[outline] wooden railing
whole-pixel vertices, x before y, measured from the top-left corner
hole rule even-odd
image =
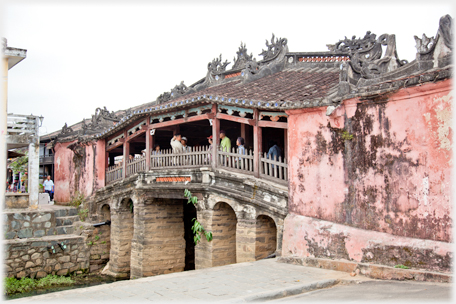
[[[282,182],[288,182],[287,171],[287,162],[285,157],[282,161],[281,155],[276,159],[270,159],[265,151],[264,157],[260,157],[260,177]]]
[[[143,156],[139,156],[141,157],[136,157],[130,160],[128,160],[127,167],[127,176],[131,175],[138,172],[142,172],[146,170],[146,158]]]
[[[245,151],[246,154],[240,154],[237,148],[232,147],[230,151],[223,151],[220,149],[217,154],[218,160],[218,167],[224,168],[235,171],[249,174],[254,172],[254,155],[253,150]]]
[[[177,154],[172,152],[172,149],[165,149],[158,152],[154,151],[152,152],[150,165],[151,169],[158,168],[190,168],[206,166],[210,166],[211,162],[209,146],[199,146],[197,147],[188,147],[188,150],[186,152]]]
[[[27,115],[11,114],[11,113],[7,115],[7,135],[13,135],[11,136],[20,135],[25,135],[23,134],[32,135],[37,135],[37,126],[36,124],[37,116]]]
[[[175,169],[196,168],[206,166],[211,166],[211,158],[212,158],[210,146],[201,146],[197,147],[189,147],[187,152],[176,154],[172,152],[172,149],[165,149],[158,152],[153,151],[151,155],[150,164],[150,170],[159,169]],[[250,150],[245,150],[245,154],[240,154],[238,148],[233,148],[229,151],[222,151],[220,148],[217,152],[217,167],[232,171],[251,175],[255,173],[254,164],[254,151]],[[277,159],[270,159],[266,153],[260,155],[259,172],[259,177],[286,184],[288,180],[287,176],[288,172],[287,160],[280,157]],[[126,176],[136,173],[146,171],[146,157],[140,157],[128,161]],[[106,184],[122,179],[122,166],[111,166],[106,171]]]
[[[106,173],[106,184],[107,184],[114,181],[122,179],[122,166],[118,166],[112,166],[107,168]]]

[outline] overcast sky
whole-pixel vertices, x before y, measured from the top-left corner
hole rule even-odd
[[[298,2],[276,1],[277,5],[264,1],[247,4],[213,4],[214,2],[185,3],[161,2],[128,2],[129,4],[109,4],[104,2],[64,4],[57,2],[33,2],[12,1],[3,3],[2,15],[2,36],[8,38],[8,46],[27,49],[27,58],[9,71],[8,113],[43,115],[45,118],[40,133],[45,134],[61,129],[65,122],[71,125],[85,118],[90,118],[97,107],[106,106],[111,112],[155,100],[157,96],[183,81],[188,86],[205,76],[207,71],[207,63],[219,55],[232,62],[241,41],[246,43],[248,52],[261,59],[259,55],[272,34],[287,38],[290,52],[327,51],[326,44],[333,44],[344,37],[363,36],[369,30],[378,36],[385,33],[395,34],[399,58],[413,61],[416,53],[414,35],[436,36],[441,15],[450,14],[454,18],[454,9],[450,1],[405,2],[397,1],[375,6],[354,2],[346,2],[342,5],[329,1]]]

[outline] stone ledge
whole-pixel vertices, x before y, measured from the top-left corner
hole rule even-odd
[[[452,283],[452,274],[446,273],[433,272],[411,269],[402,269],[381,265],[355,262],[340,260],[335,260],[307,257],[278,257],[277,262],[306,266],[353,273],[358,273],[374,279],[391,280],[409,280],[433,282],[448,283]]]

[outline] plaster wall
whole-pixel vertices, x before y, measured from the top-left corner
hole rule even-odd
[[[404,89],[388,96],[381,96],[374,100],[364,101],[357,99],[346,100],[330,115],[326,116],[326,107],[288,111],[289,139],[289,214],[285,223],[283,255],[306,255],[312,239],[319,239],[317,246],[331,250],[328,246],[330,238],[310,227],[319,237],[309,235],[308,239],[292,237],[292,230],[301,220],[297,215],[307,218],[319,219],[356,228],[352,234],[363,230],[380,232],[400,237],[423,239],[442,242],[452,242],[452,207],[450,202],[452,159],[452,103],[451,80]],[[341,246],[347,250],[349,259],[354,257],[349,246]]]
[[[76,191],[83,193],[85,197],[92,195],[94,191],[104,186],[105,174],[105,162],[104,158],[105,144],[103,140],[85,145],[80,145],[73,151],[67,147],[72,143],[57,143],[55,147],[55,175],[54,179],[55,189],[55,200],[59,203],[69,202]],[[98,151],[103,151],[103,153],[98,153]]]

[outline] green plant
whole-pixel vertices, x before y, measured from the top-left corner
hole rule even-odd
[[[93,244],[92,240],[91,242],[90,240],[87,244],[87,245],[92,246]]]
[[[24,172],[28,165],[28,151],[25,151],[25,155],[20,157],[18,157],[13,161],[10,163],[9,167],[13,170],[14,174],[18,174],[20,172]]]
[[[341,136],[343,140],[352,140],[354,138],[353,134],[351,134],[347,131],[345,130],[343,131]]]
[[[98,241],[100,238],[100,236],[98,235],[95,236],[95,241]]]
[[[102,241],[101,244],[106,244],[106,241]]]
[[[78,207],[85,204],[85,198],[83,194],[77,191],[76,191],[74,195],[70,198],[70,202],[69,205],[71,206]]]
[[[131,199],[128,206],[132,214],[133,212],[133,201],[132,203]]]
[[[81,221],[84,222],[88,215],[88,209],[81,209],[79,210],[78,211],[78,215]]]
[[[202,234],[206,237],[207,241],[212,241],[213,237],[212,232],[207,232],[202,225],[196,218],[192,218],[193,224],[192,229],[194,236],[194,242],[196,246],[201,239]],[[192,196],[191,192],[187,189],[185,189],[184,194],[184,196],[188,199],[187,203],[191,203],[196,206],[198,204],[198,200],[196,196]]]
[[[395,265],[394,268],[408,269],[410,268],[404,265],[400,264],[399,265]]]
[[[54,275],[49,275],[45,277],[40,279],[35,279],[24,277],[20,279],[17,279],[13,277],[6,278],[4,281],[5,291],[6,294],[9,295],[17,293],[21,293],[31,291],[38,288],[44,288],[55,285],[69,285],[75,282],[69,277],[60,276]]]

